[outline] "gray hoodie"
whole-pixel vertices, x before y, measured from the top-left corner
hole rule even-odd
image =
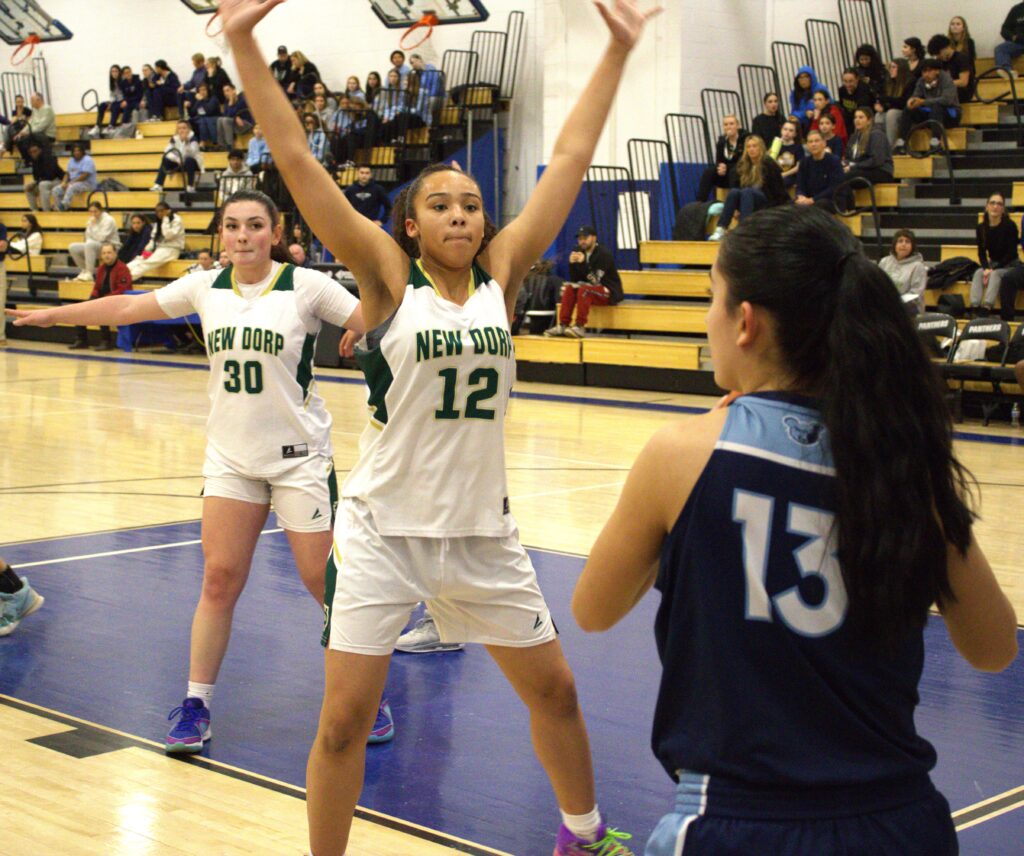
[[[915,295],[917,299],[911,300],[907,299],[903,301],[920,312],[924,311],[924,295],[927,283],[928,270],[920,253],[914,253],[902,260],[897,260],[895,256],[891,254],[880,260],[879,266],[892,280],[896,286],[901,296]]]
[[[943,107],[947,108],[959,106],[959,98],[955,84],[949,74],[944,70],[939,72],[938,78],[933,86],[929,86],[923,77],[918,80],[911,97],[924,99],[923,106],[929,108]]]

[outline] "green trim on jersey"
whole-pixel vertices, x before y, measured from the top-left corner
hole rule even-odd
[[[324,620],[321,638],[321,645],[326,648],[330,639],[332,605],[335,596],[338,572],[338,566],[341,560],[336,547],[332,545],[332,550],[327,562],[326,568],[325,593],[323,605],[324,615]]]
[[[264,291],[257,296],[262,297],[274,291],[294,291],[293,274],[294,266],[290,264],[282,264]],[[228,289],[232,290],[239,296],[243,296],[238,286],[233,265],[228,267],[221,271],[213,283],[211,288]]]
[[[381,425],[387,424],[388,415],[385,397],[393,382],[393,373],[383,354],[379,345],[374,350],[366,352],[356,351],[356,359],[363,373],[370,392],[368,399],[368,403],[372,410],[372,418]]]
[[[416,288],[426,287],[431,288],[437,293],[439,292],[431,277],[423,268],[421,258],[411,259],[411,266],[408,284]],[[491,277],[482,267],[475,263],[471,267],[471,278],[469,287],[468,296],[472,296],[478,287],[490,281]]]
[[[294,291],[294,274],[295,266],[285,262],[280,269],[277,276],[263,294],[268,294],[272,291]]]
[[[337,510],[339,502],[339,492],[335,468],[332,458],[331,460],[330,469],[327,480],[329,493],[329,500],[331,508],[331,519],[332,531],[336,520]]]
[[[306,334],[297,370],[296,380],[302,390],[302,399],[304,403],[307,399],[313,378],[313,361],[315,350],[316,334]],[[280,290],[291,290],[290,276],[287,288]]]
[[[233,265],[229,265],[228,267],[223,269],[214,281],[211,287],[217,289],[234,290]]]

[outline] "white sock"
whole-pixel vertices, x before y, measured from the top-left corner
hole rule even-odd
[[[576,836],[589,842],[594,842],[602,824],[602,820],[598,806],[595,804],[594,808],[588,813],[581,815],[571,815],[561,810],[562,822]]]
[[[190,681],[188,682],[187,697],[201,699],[205,707],[209,708],[211,703],[215,687],[215,684],[207,684]]]

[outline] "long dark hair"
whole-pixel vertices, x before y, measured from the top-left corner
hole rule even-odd
[[[26,238],[36,233],[41,233],[41,229],[36,216],[34,213],[26,213],[23,215],[29,225],[26,234]]]
[[[219,233],[223,219],[224,213],[230,205],[241,202],[254,202],[260,204],[264,209],[267,215],[271,230],[280,222],[280,212],[273,200],[267,195],[260,191],[253,189],[242,189],[234,192],[225,200],[216,214],[217,228]],[[279,242],[271,245],[270,259],[281,263],[293,264],[294,260],[284,243]]]
[[[120,65],[115,64],[110,67],[108,74],[109,76],[109,91],[112,92],[119,86],[121,73],[122,70]],[[112,72],[116,69],[119,75],[116,78]]]
[[[817,397],[828,433],[835,470],[838,557],[848,597],[851,626],[884,646],[896,645],[907,631],[923,628],[930,605],[954,600],[947,569],[947,542],[964,554],[971,541],[970,476],[955,457],[952,446],[952,423],[938,377],[888,276],[865,256],[858,241],[832,217],[813,206],[777,206],[745,218],[722,240],[717,263],[728,289],[727,301],[734,307],[745,301],[765,308],[774,319],[780,362],[797,390]]]
[[[472,181],[477,182],[471,175],[465,173],[448,163],[435,163],[422,170],[410,184],[400,192],[394,203],[392,213],[392,235],[404,252],[411,258],[418,258],[420,254],[418,242],[406,234],[405,225],[406,219],[415,219],[415,201],[422,187],[424,180],[429,176],[440,172],[449,171],[467,175]],[[475,255],[479,256],[497,233],[497,227],[484,210],[484,232],[482,242]]]
[[[885,83],[885,95],[891,97],[898,97],[902,96],[913,82],[913,74],[910,69],[909,62],[904,58],[900,57],[892,59],[892,64],[896,65],[897,69],[897,73],[896,77],[887,76]]]
[[[857,48],[854,57],[854,65],[859,76],[866,76],[874,87],[879,88],[883,86],[887,75],[887,71],[876,48],[870,44],[863,44]],[[870,62],[867,67],[860,66],[860,56],[869,56]]]

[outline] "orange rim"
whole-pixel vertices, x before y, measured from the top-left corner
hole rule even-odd
[[[211,38],[217,38],[223,31],[223,22],[221,22],[220,28],[215,31],[217,32],[211,32],[211,27],[215,21],[219,18],[220,13],[218,9],[207,22],[205,29],[206,35]]]
[[[437,16],[429,12],[424,14],[420,20],[407,29],[400,39],[399,46],[404,50],[410,50],[420,46],[432,35],[433,28],[439,23]],[[413,44],[406,44],[406,40],[416,30],[421,28],[426,28],[426,32],[421,39]]]
[[[26,37],[20,45],[16,48],[11,57],[11,65],[19,65],[32,56],[36,45],[40,43],[41,39],[38,35],[33,33]],[[22,56],[18,56],[27,49],[27,52]]]

